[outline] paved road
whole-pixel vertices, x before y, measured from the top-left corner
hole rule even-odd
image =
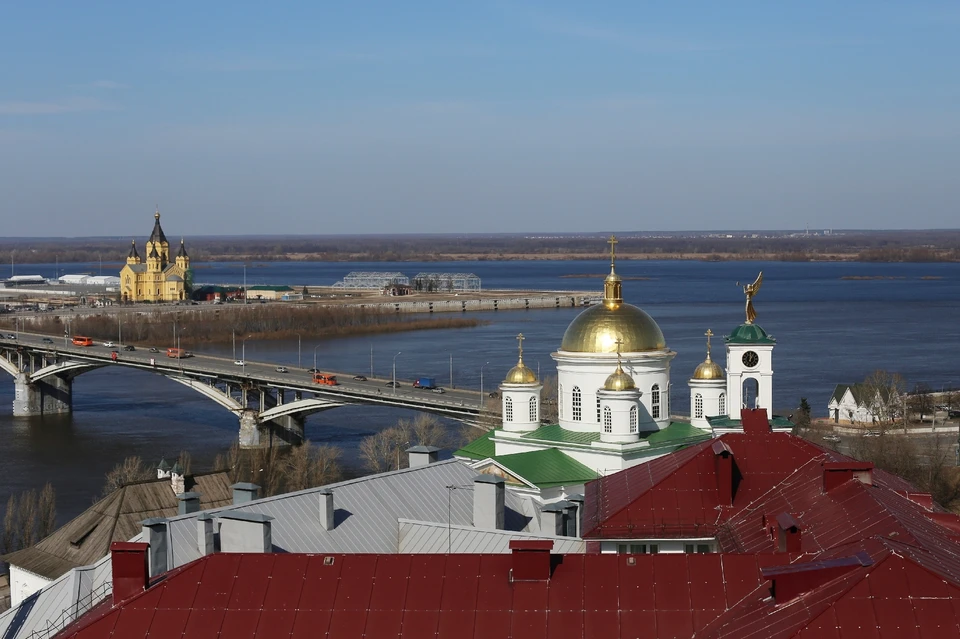
[[[102,341],[91,347],[77,347],[63,337],[46,336],[21,331],[14,340],[5,332],[0,339],[0,348],[7,350],[21,345],[74,359],[114,365],[110,354],[115,350],[119,353],[117,364],[169,374],[183,373],[191,377],[218,379],[238,384],[248,381],[258,382],[271,387],[306,391],[326,397],[374,403],[439,409],[456,414],[475,414],[481,402],[480,392],[467,389],[444,389],[443,394],[414,388],[410,380],[398,380],[399,388],[388,387],[390,380],[381,378],[370,378],[365,381],[355,380],[351,374],[322,370],[337,376],[339,384],[335,386],[318,385],[313,382],[313,375],[308,370],[287,367],[288,373],[278,372],[276,363],[247,361],[244,366],[236,365],[231,359],[207,355],[198,355],[183,359],[167,358],[165,348],[152,353],[149,347],[137,346],[135,351],[125,351],[119,347],[104,347]]]

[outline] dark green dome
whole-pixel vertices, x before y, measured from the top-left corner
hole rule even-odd
[[[773,344],[777,341],[768,335],[759,325],[753,324],[742,324],[735,329],[731,334],[725,337],[725,342],[731,344]]]

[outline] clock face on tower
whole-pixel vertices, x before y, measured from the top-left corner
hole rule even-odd
[[[742,359],[743,364],[748,368],[751,368],[757,365],[759,361],[759,357],[756,352],[752,351],[748,351],[743,354]]]

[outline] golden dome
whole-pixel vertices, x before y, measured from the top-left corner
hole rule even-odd
[[[708,329],[705,334],[707,338],[707,351],[705,360],[697,366],[693,375],[693,379],[700,380],[722,380],[724,377],[724,371],[718,364],[712,361],[711,356],[711,344],[710,340],[713,335],[712,329]]]
[[[509,371],[504,379],[504,383],[513,384],[530,384],[538,382],[535,372],[531,369],[525,366],[521,360],[520,362]]]
[[[617,370],[605,379],[604,390],[611,391],[617,391],[634,390],[636,387],[633,378],[618,365]]]
[[[614,247],[618,240],[611,236],[611,270],[604,281],[604,295],[602,303],[587,309],[578,315],[565,331],[560,349],[569,352],[604,353],[618,352],[618,340],[621,352],[636,352],[660,350],[666,348],[665,339],[657,323],[646,313],[637,307],[623,302],[622,295],[622,280],[615,271]]]
[[[521,332],[517,337],[518,343],[518,363],[508,373],[503,383],[512,384],[532,384],[537,382],[537,377],[535,373],[523,363],[522,356],[523,350],[522,343],[525,338]]]
[[[693,375],[693,379],[702,380],[718,380],[724,378],[724,371],[719,365],[708,358],[708,359],[697,366]]]
[[[602,353],[614,353],[617,349],[617,339],[622,341],[621,350],[626,353],[659,350],[666,348],[665,340],[661,330],[657,324],[647,313],[632,305],[624,303],[609,305],[605,301],[580,313],[567,328],[562,339],[561,350],[571,352]]]

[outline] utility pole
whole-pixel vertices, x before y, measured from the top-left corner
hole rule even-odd
[[[452,389],[454,388],[453,373],[453,360],[452,353],[450,353],[450,388]]]

